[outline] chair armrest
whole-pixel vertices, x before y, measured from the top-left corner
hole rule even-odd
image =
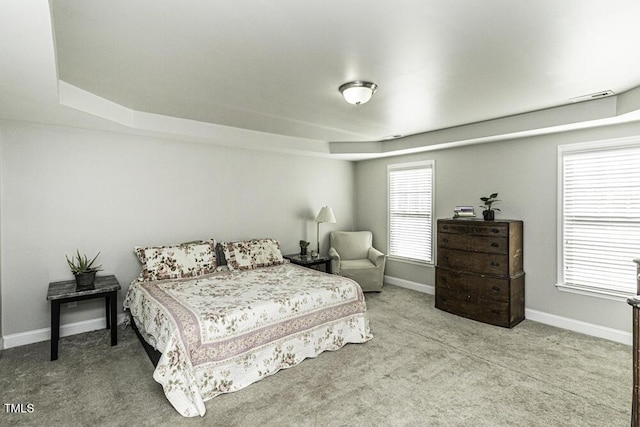
[[[337,274],[340,272],[340,256],[336,250],[332,247],[330,247],[329,252],[328,254],[331,259],[331,263],[332,273]]]
[[[370,247],[368,253],[368,258],[371,262],[377,266],[379,266],[384,263],[385,257],[386,257],[383,253],[372,247]]]

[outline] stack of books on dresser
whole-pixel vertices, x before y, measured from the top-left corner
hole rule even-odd
[[[474,218],[476,217],[473,206],[456,206],[454,209],[454,214],[453,218],[455,219],[460,218]]]

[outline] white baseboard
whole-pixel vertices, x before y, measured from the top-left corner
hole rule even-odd
[[[433,285],[429,285],[415,282],[384,275],[384,283],[386,283],[397,286],[417,291],[432,295],[436,294],[435,293],[435,288]]]
[[[526,319],[572,331],[613,341],[632,346],[632,333],[577,320],[530,309],[525,309],[525,315]],[[50,340],[50,327],[37,330],[8,335],[0,338],[0,350]],[[61,325],[60,332],[61,337],[105,328],[104,317],[90,320]],[[385,276],[384,281],[389,284],[432,295],[436,294],[434,286],[410,281],[389,276]],[[118,318],[118,325],[126,319],[126,313],[119,313]]]
[[[24,345],[50,340],[51,334],[51,328],[45,328],[14,334],[8,335],[0,338],[0,349],[7,349]],[[63,337],[105,328],[105,317],[66,324],[60,326],[60,336]],[[120,324],[127,318],[125,313],[118,314],[118,324]]]
[[[594,324],[530,309],[525,309],[525,317],[526,319],[572,331],[628,345],[632,345],[632,334],[627,332]],[[388,276],[384,276],[385,283],[433,295],[435,294],[435,287],[433,286]]]
[[[530,309],[525,309],[525,318],[534,321],[584,334],[617,342],[628,345],[632,345],[632,333],[598,325],[573,319]]]

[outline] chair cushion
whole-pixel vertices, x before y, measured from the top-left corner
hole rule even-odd
[[[341,270],[347,270],[368,269],[375,268],[375,266],[372,262],[367,259],[359,259],[355,260],[342,260],[340,264]]]
[[[368,251],[372,244],[372,233],[369,231],[347,232],[337,231],[330,234],[331,245],[339,254],[342,260],[347,260],[364,259],[368,258]]]

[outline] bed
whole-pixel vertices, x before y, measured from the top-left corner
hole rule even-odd
[[[348,343],[363,343],[372,338],[366,313],[366,306],[361,288],[355,281],[292,264],[282,258],[278,242],[272,239],[257,239],[216,244],[213,240],[177,245],[134,249],[143,266],[141,274],[129,287],[124,303],[145,345],[160,352],[153,378],[162,385],[167,398],[178,412],[186,417],[206,414],[204,402],[220,394],[239,390],[282,369],[294,366],[325,351],[339,349]]]

